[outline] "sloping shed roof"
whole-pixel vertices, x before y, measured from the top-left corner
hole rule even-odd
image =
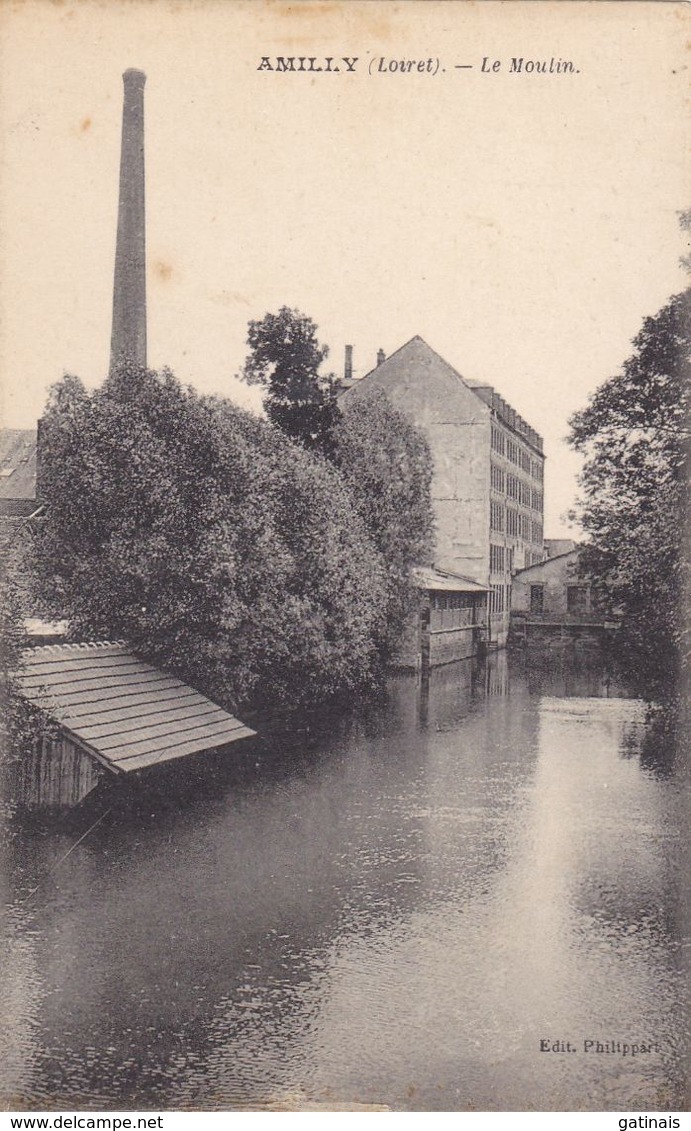
[[[575,548],[546,558],[541,561],[517,570],[514,575],[514,578],[533,570],[552,571],[552,567],[558,569],[564,558],[572,557],[577,558],[580,556],[581,550],[580,546]]]
[[[37,434],[36,429],[4,429],[0,430],[0,499],[36,499],[36,466]]]
[[[122,643],[107,643],[53,645],[27,650],[19,679],[25,696],[56,720],[71,739],[116,773],[126,773],[227,744],[256,733],[220,707],[181,681],[136,658]]]
[[[433,567],[414,567],[412,571],[413,580],[416,586],[427,590],[474,593],[484,593],[488,592],[487,588],[472,580],[460,575],[440,570]]]

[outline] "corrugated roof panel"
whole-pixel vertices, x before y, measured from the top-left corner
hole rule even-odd
[[[51,645],[24,653],[24,665],[19,677],[27,699],[45,708],[81,745],[91,750],[96,757],[116,772],[127,772],[227,744],[256,733],[239,720],[177,678],[169,676],[136,657],[123,644],[106,642],[86,645]]]

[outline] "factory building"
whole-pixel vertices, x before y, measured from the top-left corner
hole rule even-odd
[[[505,646],[508,637],[513,572],[544,560],[544,454],[542,437],[489,385],[464,378],[418,335],[387,358],[380,350],[375,368],[359,380],[352,377],[352,351],[348,346],[341,404],[345,412],[350,398],[366,396],[369,390],[382,390],[398,410],[405,412],[426,435],[434,460],[432,492],[436,531],[435,566],[442,571],[466,577],[489,590],[488,623],[490,645]]]

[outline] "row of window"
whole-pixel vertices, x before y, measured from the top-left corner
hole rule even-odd
[[[543,508],[543,493],[535,488],[531,488],[529,484],[509,473],[505,478],[506,485],[505,489],[508,496],[526,506],[538,511],[542,512]]]
[[[473,599],[470,594],[456,593],[445,593],[435,592],[433,595],[432,604],[432,608],[445,610],[452,609],[473,608]]]
[[[490,507],[490,527],[492,531],[509,535],[542,547],[543,541],[543,526],[541,522],[531,519],[528,515],[509,507],[505,510],[501,503],[492,501]]]
[[[514,566],[514,549],[511,547],[490,544],[490,573],[512,573]]]
[[[505,473],[503,469],[492,462],[491,467],[491,487],[499,493],[505,493],[523,505],[542,512],[544,500],[542,491],[532,486],[510,473]]]
[[[502,613],[511,609],[511,585],[490,585],[489,606],[490,613]]]
[[[531,458],[527,451],[511,439],[507,437],[506,442],[506,456],[510,461],[523,470],[529,473],[531,472]]]
[[[588,610],[588,587],[584,585],[571,585],[566,587],[567,601],[567,613],[579,615],[585,615]],[[542,615],[544,610],[544,584],[532,584],[530,588],[530,610],[532,614]]]
[[[530,541],[530,520],[529,516],[518,512],[511,508],[506,508],[506,533],[512,536],[521,538],[525,541]]]
[[[508,436],[497,425],[491,424],[491,445],[493,450],[506,458],[536,479],[542,482],[544,471],[542,461],[532,458],[526,449]]]

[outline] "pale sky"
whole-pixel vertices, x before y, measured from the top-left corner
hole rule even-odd
[[[252,405],[258,393],[233,379],[245,355],[246,322],[286,303],[313,317],[331,350],[331,367],[342,371],[344,344],[354,344],[356,375],[372,368],[379,346],[388,354],[418,333],[465,376],[490,383],[546,438],[546,536],[568,533],[560,517],[574,501],[578,461],[563,443],[568,417],[625,360],[641,321],[687,284],[678,262],[685,249],[677,213],[689,206],[688,4],[650,2],[427,2],[382,0],[278,3],[228,0],[7,0],[0,8],[0,112],[2,155],[0,194],[0,371],[4,393],[3,424],[30,427],[42,411],[48,386],[67,370],[96,386],[108,366],[124,69],[145,70],[149,365],[169,365],[183,382]],[[263,56],[357,57],[354,74],[289,74],[257,70]],[[572,60],[579,73],[510,74],[511,58]],[[431,60],[436,73],[380,73],[381,60]],[[482,72],[484,58],[501,61],[499,71]]]

